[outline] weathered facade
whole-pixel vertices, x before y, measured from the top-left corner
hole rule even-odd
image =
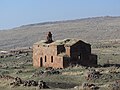
[[[63,40],[58,40],[54,42],[48,43],[44,40],[41,41],[34,44],[33,47],[33,66],[36,67],[48,67],[59,68],[63,68],[68,67],[68,66],[77,64],[87,66],[96,66],[97,64],[97,56],[92,54],[91,53],[91,45],[82,41],[78,39],[65,39]]]

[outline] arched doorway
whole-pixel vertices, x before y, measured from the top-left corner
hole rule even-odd
[[[41,56],[40,58],[40,67],[44,66],[43,65],[43,60]]]

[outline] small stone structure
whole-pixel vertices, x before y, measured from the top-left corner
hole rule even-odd
[[[52,33],[50,31],[47,35],[47,39],[46,43],[50,43],[53,42],[52,37]]]
[[[42,40],[36,43],[34,43],[33,48],[33,66],[36,67],[44,67],[61,68],[65,68],[71,65],[77,65],[75,64],[86,66],[96,66],[97,64],[97,55],[91,54],[91,45],[82,41],[78,39],[67,39],[54,41],[53,42],[51,34],[47,39],[47,42],[46,40]],[[52,39],[48,39],[50,38],[51,38]]]

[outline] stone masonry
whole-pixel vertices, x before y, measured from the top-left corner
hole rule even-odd
[[[97,55],[91,54],[91,45],[82,41],[78,39],[63,39],[65,40],[60,40],[54,41],[50,40],[52,41],[49,43],[45,40],[42,40],[36,43],[34,43],[33,48],[33,66],[36,67],[44,67],[61,68],[65,68],[71,65],[77,65],[75,64],[86,66],[91,66],[89,67],[96,66],[97,64]]]

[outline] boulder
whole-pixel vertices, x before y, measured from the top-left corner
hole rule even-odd
[[[41,80],[39,80],[38,83],[38,88],[40,89],[44,89],[49,88],[46,84],[46,83]]]

